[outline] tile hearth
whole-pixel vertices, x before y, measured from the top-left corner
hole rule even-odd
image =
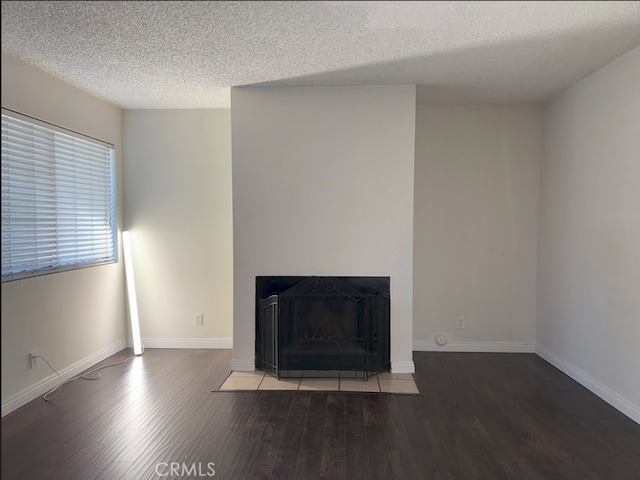
[[[288,378],[278,379],[261,371],[253,372],[232,372],[218,390],[223,391],[256,391],[260,390],[319,391],[361,392],[382,393],[420,394],[412,374],[405,374],[383,373],[369,378],[366,382],[361,379],[354,378],[353,372],[340,372],[334,376],[321,377],[322,372],[300,372],[300,378]]]

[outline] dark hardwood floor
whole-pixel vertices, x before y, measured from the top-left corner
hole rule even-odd
[[[415,353],[416,381],[423,395],[400,395],[336,392],[212,392],[229,374],[230,350],[146,350],[143,356],[103,371],[100,381],[77,380],[66,385],[50,404],[39,398],[2,419],[2,479],[140,479],[157,478],[290,479],[577,479],[640,479],[640,427],[534,354]],[[101,363],[106,364],[125,358],[131,353],[126,350]]]

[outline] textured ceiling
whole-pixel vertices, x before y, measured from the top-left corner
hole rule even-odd
[[[123,108],[203,108],[230,107],[230,86],[250,85],[367,85],[418,84],[418,103],[536,102],[562,90],[640,44],[640,2],[523,2],[449,1],[431,2],[218,2],[142,2],[46,1],[2,2],[2,50]]]

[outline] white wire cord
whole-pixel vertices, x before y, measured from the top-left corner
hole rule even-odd
[[[52,366],[44,356],[38,354],[37,358],[41,358],[58,377],[60,382],[59,385],[56,386],[43,395],[43,399],[50,402],[50,398],[62,391],[64,385],[78,379],[82,378],[88,380],[98,380],[102,375],[98,372],[104,369],[122,364],[134,358],[137,355],[132,355],[118,362],[98,367],[87,372],[76,376],[64,381],[60,373],[54,368]],[[142,346],[142,353],[144,353],[144,346]]]

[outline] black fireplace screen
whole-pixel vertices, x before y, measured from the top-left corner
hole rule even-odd
[[[256,277],[256,367],[279,377],[298,376],[302,370],[308,375],[316,371],[352,371],[364,378],[390,369],[390,312],[389,277]]]

